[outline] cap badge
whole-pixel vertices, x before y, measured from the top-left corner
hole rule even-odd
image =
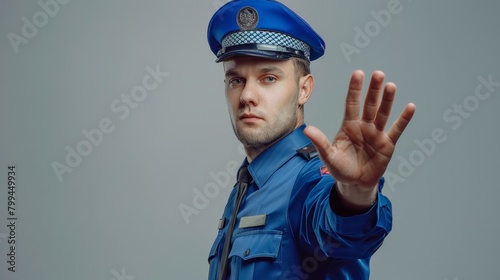
[[[256,27],[258,20],[258,15],[257,11],[253,8],[247,6],[240,9],[237,14],[237,18],[236,18],[238,26],[243,30],[248,30],[253,29]]]

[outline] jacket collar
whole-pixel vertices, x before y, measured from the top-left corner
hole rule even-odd
[[[286,136],[275,143],[260,154],[250,163],[248,168],[257,187],[260,188],[264,185],[274,172],[275,172],[284,164],[297,154],[296,150],[309,145],[311,142],[303,132],[306,126],[304,123]],[[242,165],[248,164],[246,158]]]

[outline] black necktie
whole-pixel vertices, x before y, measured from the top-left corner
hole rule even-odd
[[[238,172],[237,181],[237,192],[235,204],[234,209],[228,228],[226,235],[223,249],[222,253],[221,260],[220,280],[226,279],[229,274],[229,262],[228,257],[231,247],[231,241],[233,233],[237,215],[239,209],[248,187],[252,180],[251,174],[249,172],[247,166],[242,166]]]

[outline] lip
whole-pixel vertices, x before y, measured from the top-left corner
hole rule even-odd
[[[240,120],[247,122],[251,122],[255,121],[262,120],[262,118],[256,115],[248,113],[244,113],[246,114],[241,115]]]

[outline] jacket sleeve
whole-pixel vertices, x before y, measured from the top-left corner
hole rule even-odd
[[[389,199],[382,194],[383,179],[380,180],[378,198],[377,203],[365,213],[352,216],[339,216],[332,209],[330,202],[330,197],[335,180],[329,175],[320,175],[319,168],[319,162],[309,162],[299,175],[295,183],[289,215],[294,236],[304,248],[315,251],[318,247],[327,256],[334,259],[362,259],[371,257],[382,244],[383,240],[392,229],[392,207]]]

